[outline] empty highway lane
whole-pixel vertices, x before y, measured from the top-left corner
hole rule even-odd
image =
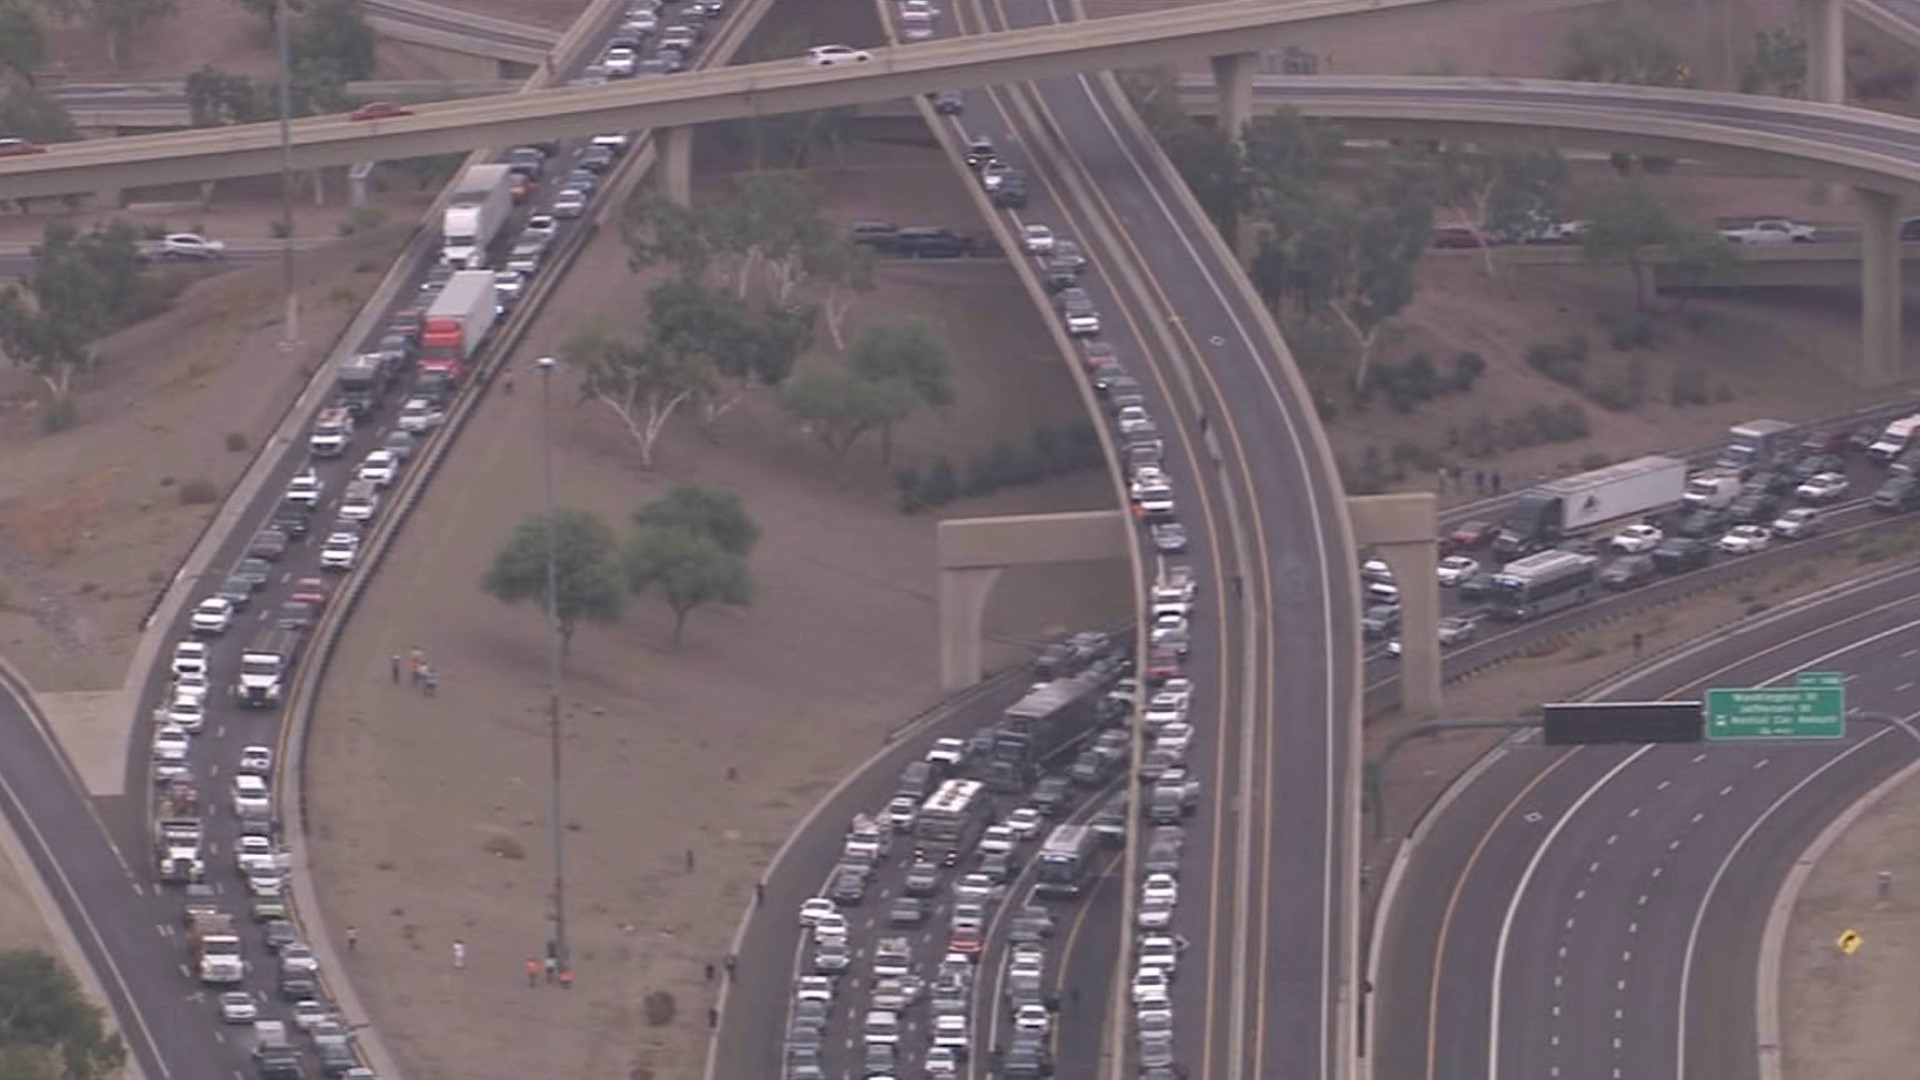
[[[1511,741],[1440,811],[1410,856],[1383,926],[1375,999],[1375,1075],[1438,1080],[1554,1076],[1570,1080],[1688,1076],[1732,1080],[1756,1074],[1754,1010],[1758,935],[1776,887],[1803,848],[1841,806],[1920,754],[1920,738],[1908,724],[1857,718],[1843,742],[1706,743],[1695,746],[1545,748],[1532,738]],[[1913,673],[1920,634],[1920,568],[1907,568],[1852,587],[1822,602],[1796,606],[1743,631],[1656,662],[1607,688],[1621,700],[1696,699],[1707,688],[1775,684],[1805,670],[1846,672],[1849,707],[1899,719],[1920,711]]]

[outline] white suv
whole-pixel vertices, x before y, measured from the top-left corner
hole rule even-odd
[[[845,45],[835,44],[809,48],[806,58],[807,65],[814,67],[827,67],[845,64],[872,61],[872,54],[864,50],[858,50]]]

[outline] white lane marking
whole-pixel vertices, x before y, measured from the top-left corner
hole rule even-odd
[[[1630,819],[1638,817],[1641,812],[1641,807],[1635,806],[1628,811],[1627,817]]]
[[[1672,782],[1671,780],[1663,780],[1656,785],[1656,791],[1663,791],[1670,787]]]
[[[1719,791],[1719,795],[1722,797],[1729,795],[1734,789],[1734,784],[1728,784]]]
[[[1638,925],[1637,921],[1631,921],[1628,926],[1628,933],[1631,935],[1637,933]]]
[[[1770,763],[1771,758],[1762,758],[1756,761],[1752,767],[1754,770],[1758,770],[1767,767]]]
[[[1536,848],[1516,885],[1501,924],[1497,940],[1492,977],[1488,1049],[1489,1058],[1488,1077],[1492,1080],[1499,1080],[1501,1010],[1506,959],[1518,910],[1547,852],[1571,819],[1609,783],[1630,765],[1653,749],[1650,745],[1641,747],[1618,763],[1591,785],[1561,814]],[[1572,929],[1573,919],[1568,919],[1568,929]],[[1556,1015],[1560,1006],[1554,1005]]]
[[[1711,906],[1721,881],[1754,835],[1786,804],[1828,771],[1880,739],[1899,731],[1914,735],[1912,729],[1887,727],[1839,753],[1802,778],[1770,803],[1768,807],[1752,821],[1721,859],[1696,908],[1683,951],[1683,963],[1679,983],[1678,1023],[1676,1029],[1676,1076],[1685,1076],[1689,990],[1694,957],[1706,914]],[[1866,643],[1857,642],[1850,649]]]
[[[1704,760],[1708,755],[1704,752],[1700,752],[1690,759],[1689,764],[1697,764]]]
[[[1333,931],[1338,895],[1342,895],[1334,848],[1348,810],[1330,807],[1323,819],[1319,988],[1316,1033],[1319,1076],[1330,1073],[1332,1048],[1329,1029],[1334,1000],[1346,987],[1332,985],[1336,948]],[[1340,740],[1347,727],[1347,717],[1336,715],[1332,690],[1338,679],[1334,649],[1327,647],[1321,681],[1325,713],[1323,784],[1330,802],[1341,786],[1337,766]],[[1242,321],[1231,297],[1240,291],[1221,284],[1185,229],[1175,228],[1176,235],[1252,357],[1264,356],[1263,336],[1259,339]],[[1121,147],[1129,165],[1168,222],[1180,221],[1119,130],[1100,95],[1095,93],[1090,75],[1078,75],[1075,80],[1117,145]],[[1289,400],[1266,363],[1252,364],[1278,412],[1296,461],[1310,460],[1309,449],[1288,407]],[[1305,487],[1316,564],[1325,568],[1333,563],[1326,545],[1325,515],[1317,485],[1309,480]],[[1334,606],[1329,575],[1321,575],[1319,587],[1323,618],[1323,640],[1332,641],[1334,634]],[[1056,22],[1062,21],[1050,0],[1049,11]]]

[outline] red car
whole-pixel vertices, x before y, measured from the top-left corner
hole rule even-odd
[[[969,956],[978,955],[984,945],[979,931],[971,928],[954,929],[950,937],[948,951],[954,953]]]
[[[1483,546],[1491,542],[1497,534],[1498,526],[1490,522],[1475,520],[1463,523],[1442,539],[1440,545],[1443,554],[1450,554]]]
[[[324,608],[328,598],[328,590],[322,579],[315,577],[305,577],[294,581],[290,597],[293,601],[311,604],[316,611]]]
[[[1157,648],[1150,653],[1144,670],[1149,685],[1157,686],[1162,683],[1181,674],[1183,667],[1181,658],[1177,650],[1166,648]]]
[[[367,121],[415,115],[412,110],[397,104],[382,102],[373,102],[360,107],[349,114],[349,119],[355,121]]]
[[[7,137],[0,137],[0,157],[21,156],[46,152],[46,148],[23,139]]]

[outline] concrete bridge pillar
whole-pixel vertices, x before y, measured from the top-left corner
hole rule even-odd
[[[126,204],[124,190],[119,188],[106,188],[92,192],[92,201],[97,207],[119,209],[124,208]]]
[[[1738,88],[1738,80],[1734,60],[1735,52],[1732,12],[1733,0],[1707,0],[1706,16],[1708,43],[1705,85],[1714,89],[1731,91]]]
[[[1442,673],[1438,626],[1440,605],[1437,575],[1437,536],[1436,497],[1430,492],[1351,497],[1347,500],[1356,543],[1376,550],[1392,569],[1399,591],[1401,607],[1400,708],[1410,718],[1437,715],[1442,703]]]
[[[938,606],[940,621],[940,675],[942,692],[957,692],[980,681],[983,675],[982,627],[986,605],[993,586],[1004,569],[999,567],[940,570],[938,584]]]
[[[658,155],[656,166],[658,186],[661,194],[676,205],[689,206],[692,200],[693,146],[694,129],[691,125],[657,129],[654,133]]]
[[[1218,98],[1217,125],[1230,139],[1237,142],[1254,115],[1253,80],[1259,56],[1258,52],[1243,52],[1212,57],[1211,62]]]
[[[1884,192],[1856,188],[1855,195],[1862,210],[1861,227],[1862,347],[1859,377],[1862,386],[1891,385],[1902,377],[1902,271],[1898,196]]]
[[[1846,90],[1845,65],[1844,0],[1800,0],[1800,9],[1807,45],[1808,68],[1806,80],[1806,96],[1811,101],[1837,104],[1844,103]]]

